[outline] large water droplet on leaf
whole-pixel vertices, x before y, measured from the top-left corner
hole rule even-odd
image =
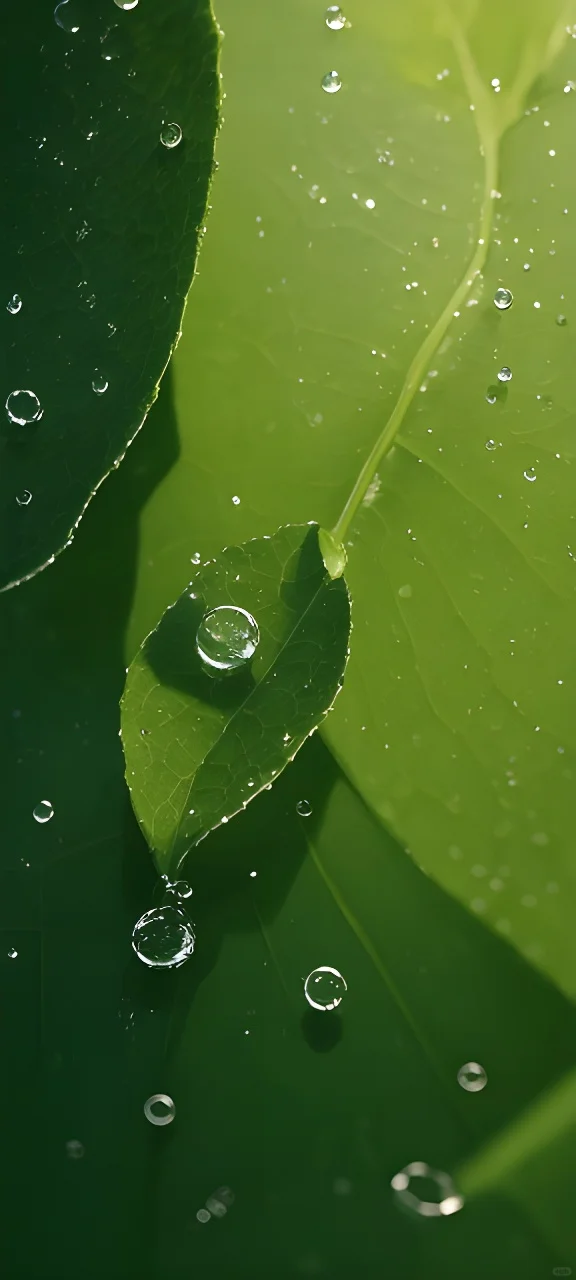
[[[170,122],[163,125],[160,134],[160,140],[163,146],[168,149],[172,149],[178,145],[182,139],[182,130],[179,124],[175,122]]]
[[[175,1116],[176,1110],[175,1105],[171,1097],[165,1094],[155,1094],[148,1098],[144,1105],[144,1113],[148,1121],[155,1126],[164,1126],[172,1122]]]
[[[333,70],[326,73],[323,77],[321,83],[323,89],[326,93],[333,94],[337,92],[341,89],[341,80],[337,71]]]
[[[178,967],[194,952],[195,936],[191,925],[184,914],[177,907],[168,905],[150,910],[141,917],[134,927],[132,938],[132,947],[143,963],[150,967],[163,968]]]
[[[248,611],[235,606],[220,606],[208,612],[202,620],[198,629],[196,640],[198,655],[207,666],[218,671],[230,671],[242,666],[252,658],[259,642],[259,631],[256,621]]]
[[[7,398],[5,406],[7,415],[10,421],[19,425],[26,425],[39,420],[42,416],[43,411],[38,397],[31,390],[14,390]]]
[[[463,1089],[469,1092],[479,1092],[484,1088],[487,1082],[487,1075],[485,1070],[479,1063],[473,1062],[468,1062],[459,1069],[457,1076],[458,1082]]]
[[[311,1007],[320,1011],[327,1011],[332,1010],[339,1006],[347,989],[345,980],[338,970],[330,966],[320,966],[307,976],[304,986],[304,992],[307,1000]]]
[[[54,12],[54,17],[57,24],[61,29],[70,34],[76,34],[80,28],[77,5],[73,0],[64,0],[56,6]]]
[[[512,305],[513,299],[513,293],[507,288],[500,287],[495,291],[494,300],[494,305],[500,310],[506,310]]]
[[[341,30],[346,24],[346,18],[342,10],[339,5],[330,5],[326,11],[325,18],[326,26],[333,30]]]
[[[54,808],[50,801],[46,800],[42,800],[37,804],[33,810],[33,816],[36,821],[41,824],[48,822],[54,816]]]

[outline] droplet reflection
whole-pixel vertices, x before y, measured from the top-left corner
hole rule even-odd
[[[54,814],[54,810],[53,806],[49,800],[42,800],[37,804],[33,810],[33,817],[39,824],[43,824],[51,820]]]
[[[513,301],[513,294],[508,288],[500,287],[495,291],[494,300],[494,305],[500,310],[504,310],[509,309]]]

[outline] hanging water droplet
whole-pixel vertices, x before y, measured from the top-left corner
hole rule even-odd
[[[313,811],[313,807],[309,800],[305,799],[300,799],[296,805],[296,810],[299,816],[303,817],[307,817],[311,815]]]
[[[177,899],[182,900],[188,899],[192,896],[193,890],[189,884],[189,883],[183,880],[173,882],[167,881],[165,887],[165,893],[167,894],[174,895]]]
[[[512,305],[513,299],[513,294],[508,288],[499,287],[496,291],[494,297],[494,305],[500,310],[506,310]]]
[[[512,372],[510,368],[504,365],[498,372],[497,376],[499,381],[504,383],[509,382],[512,378]]]
[[[494,451],[497,447],[496,443],[494,439],[490,439],[486,441],[485,448],[490,451]]]
[[[432,1168],[424,1162],[417,1161],[411,1163],[392,1178],[391,1185],[399,1201],[405,1206],[421,1216],[428,1217],[450,1216],[462,1208],[464,1203],[464,1198],[457,1194],[452,1180],[448,1174]]]
[[[566,316],[562,314],[558,314],[556,317],[556,324],[561,327],[567,326],[567,320]]]
[[[57,24],[66,32],[73,35],[79,31],[80,27],[78,19],[78,7],[74,0],[64,0],[56,6],[54,12],[54,18]]]
[[[21,310],[22,304],[22,300],[20,296],[15,293],[9,301],[7,305],[7,311],[11,314],[17,314]]]
[[[160,134],[160,140],[163,146],[169,149],[176,147],[182,141],[182,130],[178,123],[171,122],[163,125]]]
[[[308,975],[304,984],[305,997],[312,1008],[321,1011],[329,1011],[338,1008],[347,989],[345,980],[338,970],[330,966],[321,966]]]
[[[9,949],[7,954],[9,958],[13,959],[17,958],[18,954],[17,949],[13,947]]]
[[[24,489],[22,494],[16,496],[16,503],[20,506],[28,506],[32,499],[32,493],[28,490]]]
[[[132,947],[143,963],[150,967],[164,968],[179,967],[194,952],[195,936],[192,926],[182,911],[175,906],[168,905],[149,910],[137,922],[132,933]]]
[[[108,388],[109,384],[104,374],[97,370],[95,370],[92,382],[92,389],[96,395],[100,395],[104,394]]]
[[[146,1101],[144,1105],[144,1113],[148,1121],[155,1126],[164,1126],[172,1122],[175,1116],[176,1112],[175,1104],[169,1095],[160,1093],[151,1096]]]
[[[326,26],[333,30],[339,30],[345,27],[346,23],[346,18],[339,5],[331,5],[326,9],[325,20]]]
[[[85,1151],[84,1145],[78,1140],[71,1140],[66,1143],[66,1151],[68,1158],[75,1160],[83,1158]]]
[[[537,475],[534,467],[527,468],[529,469],[524,470],[523,474],[525,479],[531,482],[535,481],[537,479]]]
[[[231,671],[242,666],[253,657],[259,641],[259,631],[256,621],[249,612],[237,606],[220,606],[208,612],[203,618],[198,629],[196,640],[197,651],[202,661],[209,667],[218,671]]]
[[[33,817],[38,823],[43,824],[51,820],[54,814],[54,809],[52,803],[47,800],[42,800],[37,804],[33,810]]]
[[[337,71],[333,70],[326,73],[323,77],[321,83],[322,88],[326,93],[333,94],[337,92],[341,89],[341,80]]]
[[[487,1082],[487,1074],[483,1067],[477,1062],[468,1062],[461,1067],[457,1074],[457,1078],[458,1082],[463,1089],[469,1092],[479,1092],[484,1088]]]
[[[26,425],[41,419],[43,410],[37,396],[31,390],[15,390],[8,395],[5,406],[7,415],[10,421],[19,425]]]

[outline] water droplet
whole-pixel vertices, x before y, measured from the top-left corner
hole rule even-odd
[[[556,318],[556,324],[561,327],[567,326],[567,320],[566,316],[562,314],[558,314]]]
[[[330,5],[326,11],[325,18],[326,26],[333,30],[340,30],[346,26],[346,18],[341,8],[337,5]]]
[[[341,80],[337,71],[333,70],[326,73],[323,77],[321,83],[322,88],[326,93],[333,94],[337,92],[341,89]]]
[[[496,450],[497,446],[495,440],[491,439],[486,441],[485,448],[490,451]]]
[[[148,1121],[155,1126],[164,1126],[172,1122],[176,1113],[175,1105],[171,1097],[166,1094],[161,1093],[150,1096],[146,1101],[144,1105],[144,1113]]]
[[[494,297],[494,305],[500,310],[506,310],[512,305],[513,299],[513,295],[510,290],[502,287],[499,287],[496,291]]]
[[[305,799],[300,799],[296,805],[296,811],[300,817],[307,817],[311,815],[313,811],[313,807],[309,800]]]
[[[114,0],[115,4],[121,9],[125,11],[131,10],[135,8],[138,4],[138,0]]]
[[[137,922],[132,933],[132,947],[143,963],[150,967],[164,968],[179,967],[194,952],[195,936],[192,926],[184,914],[178,907],[169,905],[149,910]]]
[[[10,314],[17,314],[21,310],[22,304],[22,299],[18,294],[14,294],[7,304],[7,309]]]
[[[66,1151],[68,1158],[75,1160],[83,1158],[85,1151],[84,1145],[78,1140],[71,1140],[66,1143]]]
[[[70,0],[64,0],[56,6],[54,12],[54,18],[57,24],[66,32],[70,34],[74,34],[78,32],[80,28],[78,19],[77,6]]]
[[[20,506],[28,506],[32,499],[32,493],[28,490],[23,490],[22,494],[16,496],[16,503]]]
[[[181,880],[174,882],[167,882],[165,886],[165,893],[174,895],[178,900],[185,900],[190,898],[193,894],[193,890],[189,883],[183,880]]]
[[[225,1216],[229,1207],[234,1203],[235,1195],[229,1187],[225,1186],[219,1188],[207,1198],[205,1202],[206,1208],[213,1217],[220,1218]]]
[[[463,1089],[469,1092],[478,1092],[485,1088],[487,1081],[487,1074],[483,1067],[477,1062],[468,1062],[461,1067],[457,1074],[457,1078],[458,1082]]]
[[[534,467],[527,468],[529,469],[524,470],[523,474],[525,479],[531,482],[535,481],[537,479],[537,475]]]
[[[182,130],[178,123],[171,122],[163,125],[160,134],[160,140],[163,146],[169,149],[176,147],[182,141]]]
[[[510,368],[504,365],[498,372],[497,376],[499,381],[504,383],[509,382],[512,378],[512,372]]]
[[[17,949],[13,947],[9,949],[7,954],[9,958],[13,959],[17,958],[18,954]]]
[[[203,1224],[207,1223],[211,1219],[211,1215],[209,1211],[204,1208],[200,1208],[196,1214],[196,1218],[199,1222]]]
[[[464,1203],[464,1198],[456,1193],[452,1180],[448,1174],[432,1168],[424,1162],[417,1161],[408,1165],[391,1179],[391,1185],[401,1203],[421,1216],[430,1217],[449,1216],[461,1209]]]
[[[37,804],[33,810],[33,817],[38,823],[43,824],[51,820],[54,814],[54,809],[51,802],[47,800],[42,800]]]
[[[42,416],[43,411],[38,397],[31,390],[15,390],[8,395],[5,406],[7,415],[10,421],[19,425],[26,425],[39,420]]]
[[[485,398],[488,403],[492,405],[496,402],[497,398],[496,390],[490,387],[487,392]]]
[[[257,624],[252,615],[242,608],[234,606],[220,606],[208,612],[202,620],[198,629],[196,640],[197,650],[201,660],[211,668],[220,671],[230,671],[242,666],[253,657],[259,641],[259,632]]]
[[[92,389],[96,395],[100,395],[104,394],[108,388],[109,384],[104,374],[97,370],[95,370],[92,382]]]
[[[347,989],[347,985],[344,978],[336,969],[329,966],[320,966],[307,976],[304,985],[304,993],[309,1004],[316,1010],[325,1011],[333,1010],[339,1006]]]

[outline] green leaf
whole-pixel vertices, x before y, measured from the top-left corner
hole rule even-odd
[[[422,867],[571,993],[576,989],[573,939],[576,887],[572,871],[574,690],[574,560],[572,405],[576,388],[573,361],[576,177],[569,159],[574,123],[574,41],[566,36],[553,62],[547,59],[558,7],[481,2],[467,35],[494,115],[489,128],[499,133],[518,71],[541,56],[548,66],[526,98],[526,111],[499,141],[500,172],[483,274],[463,297],[408,406],[404,392],[407,374],[463,280],[476,249],[486,180],[472,100],[447,26],[431,23],[429,7],[400,6],[392,23],[387,8],[357,0],[349,29],[331,33],[307,0],[291,0],[282,46],[278,47],[275,13],[250,0],[241,8],[222,0],[223,68],[231,109],[219,141],[210,230],[172,371],[174,411],[181,439],[181,456],[148,505],[141,524],[142,564],[129,631],[133,646],[185,585],[196,548],[203,557],[285,521],[314,519],[333,533],[360,471],[398,404],[407,410],[347,535],[347,580],[354,602],[354,628],[345,690],[323,732],[374,811],[399,835]],[[320,77],[335,66],[343,82],[339,94],[323,94]],[[500,313],[491,301],[499,285],[513,290],[513,307]],[[500,367],[512,368],[512,382],[498,383]],[[492,384],[499,388],[494,404],[484,398]]]
[[[192,278],[210,179],[218,109],[217,36],[209,0],[175,0],[123,10],[109,0],[69,0],[57,6],[36,1],[11,8],[9,41],[15,55],[5,62],[5,95],[19,107],[4,137],[5,202],[7,213],[3,241],[3,349],[0,505],[0,588],[21,581],[49,562],[67,543],[96,487],[123,455],[144,420],[178,335],[185,299]],[[168,149],[159,141],[163,123],[177,122],[183,133],[179,145]],[[25,389],[35,396],[11,401],[12,419],[3,408],[11,393]]]
[[[130,791],[135,812],[160,869],[172,873],[179,868],[189,851],[212,830],[238,812],[280,773],[330,709],[340,687],[346,662],[350,624],[348,593],[343,579],[329,579],[319,552],[317,527],[287,526],[273,535],[228,548],[198,571],[187,589],[144,643],[129,669],[122,706],[122,733]],[[260,639],[252,662],[217,678],[202,660],[195,638],[204,615],[225,605],[245,609],[257,623]]]

